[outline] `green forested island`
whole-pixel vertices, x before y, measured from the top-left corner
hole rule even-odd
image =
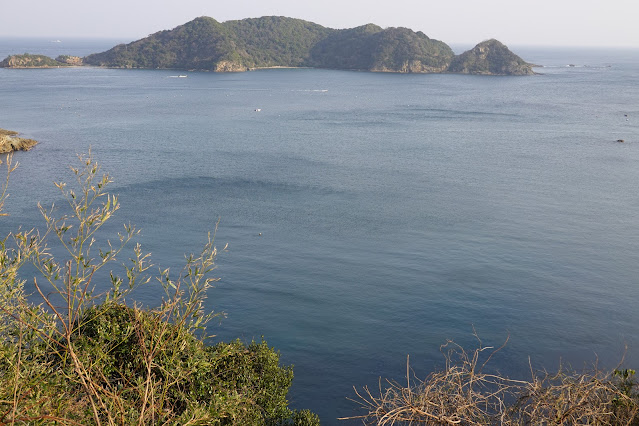
[[[155,68],[223,71],[244,71],[257,68],[278,67],[304,67],[410,73],[455,72],[484,74],[519,75],[533,74],[532,66],[511,52],[502,44],[496,41],[482,43],[482,61],[478,61],[475,54],[456,56],[450,47],[441,41],[432,39],[420,31],[416,32],[406,28],[382,28],[373,24],[348,29],[336,30],[298,19],[272,16],[219,23],[211,17],[199,17],[172,30],[161,31],[143,39],[127,44],[121,44],[105,52],[91,55],[83,59],[88,65],[123,68]]]
[[[107,51],[80,58],[59,57],[55,60],[48,58],[35,61],[36,55],[13,55],[1,62],[0,67],[47,67],[73,64],[120,68],[175,69],[223,72],[234,72],[273,67],[305,67],[382,72],[417,73],[440,73],[447,72],[471,74],[524,75],[534,74],[532,66],[510,51],[506,46],[495,40],[482,42],[470,51],[456,56],[451,48],[444,42],[430,38],[422,32],[404,28],[384,28],[371,24],[348,29],[332,29],[310,22],[293,18],[270,16],[258,18],[221,22],[209,17],[200,17],[171,30],[164,30],[128,44],[120,44]]]

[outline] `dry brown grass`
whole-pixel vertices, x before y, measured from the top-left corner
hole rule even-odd
[[[485,372],[485,367],[495,353],[503,348],[484,347],[478,338],[478,348],[469,353],[456,343],[449,341],[441,347],[447,364],[442,371],[433,372],[422,380],[415,377],[407,360],[406,384],[380,379],[378,388],[373,390],[367,387],[360,390],[355,389],[356,398],[351,399],[363,408],[364,414],[340,420],[361,419],[364,424],[375,425],[415,424],[444,425],[573,425],[579,424],[600,425],[639,425],[639,398],[637,394],[637,383],[632,380],[633,370],[603,372],[595,366],[591,371],[578,372],[564,367],[557,374],[531,373],[531,380],[513,380],[498,374]]]
[[[639,400],[637,396],[637,383],[619,377],[614,373],[620,371],[607,372],[600,370],[595,366],[591,371],[580,372],[564,368],[554,374],[534,375],[518,393],[517,403],[513,407],[510,424],[542,424],[569,425],[580,424],[603,425],[639,425]]]

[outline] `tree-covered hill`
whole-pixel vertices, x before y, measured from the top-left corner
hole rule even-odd
[[[375,47],[373,57],[374,61],[370,70],[375,71],[426,72],[441,72],[445,70],[455,54],[450,47],[441,41],[431,39],[421,32],[415,32],[406,28],[389,28],[374,35]]]
[[[220,71],[243,71],[249,68],[279,66],[305,66],[308,59],[310,48],[331,30],[316,24],[296,19],[280,17],[268,17],[221,23],[210,17],[201,17],[168,31],[161,31],[141,40],[125,45],[119,45],[106,52],[90,55],[85,58],[85,63],[99,66],[133,68],[169,68]]]
[[[161,31],[143,39],[127,44],[120,44],[105,52],[87,56],[84,60],[85,64],[121,68],[165,68],[196,69],[217,71],[225,62],[248,58],[248,54],[237,45],[234,34],[223,25],[212,18],[201,17],[173,29]]]
[[[340,69],[355,69],[360,70],[369,69],[372,62],[372,53],[375,47],[374,44],[373,35],[383,31],[382,27],[372,24],[368,24],[360,27],[333,31],[326,37],[315,44],[311,50],[311,55],[310,65],[317,67]]]
[[[518,56],[513,53],[503,44],[495,39],[491,39],[478,44],[474,48],[455,57],[448,68],[448,72],[471,74],[502,75],[529,75],[533,74],[532,65],[526,62]]]
[[[384,29],[373,24],[368,24],[355,28],[335,31],[315,45],[311,52],[311,64],[316,67],[325,68],[399,72],[440,72],[444,70],[454,55],[453,51],[445,43],[430,39],[423,33],[404,28],[392,28]]]
[[[90,65],[123,68],[183,69],[217,71],[243,71],[254,68],[273,67],[306,67],[365,70],[383,72],[425,73],[436,72],[476,72],[474,67],[449,69],[455,55],[450,47],[441,41],[431,39],[423,33],[404,28],[381,28],[373,23],[350,29],[336,30],[299,19],[272,16],[259,18],[220,22],[208,17],[201,17],[170,30],[161,31],[143,39],[124,45],[119,45],[106,52],[90,55],[83,62]],[[519,72],[520,68],[507,65],[512,62],[510,55],[517,57],[500,44],[505,49],[491,49],[491,54],[482,56],[481,69],[496,70],[496,74]]]
[[[251,60],[246,60],[246,66],[253,67],[291,66],[299,67],[308,65],[311,48],[334,31],[330,29],[304,20],[272,16],[253,19],[248,19],[233,21],[228,21],[223,24],[227,29],[233,33],[238,43],[248,55]]]

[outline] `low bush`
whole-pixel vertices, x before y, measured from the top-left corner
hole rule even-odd
[[[530,380],[514,380],[499,374],[487,372],[486,366],[497,350],[483,346],[479,340],[479,347],[470,353],[451,341],[442,346],[447,366],[441,371],[436,371],[421,380],[414,376],[407,360],[406,385],[390,380],[380,381],[378,389],[372,390],[366,386],[361,390],[355,389],[356,398],[351,399],[362,408],[364,414],[347,419],[361,419],[365,424],[386,425],[403,424],[460,425],[639,425],[639,385],[633,378],[635,372],[631,370],[614,370],[608,373],[597,368],[579,372],[566,367],[554,374],[534,374]]]

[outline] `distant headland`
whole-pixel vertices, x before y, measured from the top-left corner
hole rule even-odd
[[[380,72],[411,73],[453,73],[495,75],[534,75],[533,66],[510,51],[505,45],[494,39],[483,42],[459,56],[444,42],[430,38],[422,32],[404,28],[384,28],[371,24],[348,29],[332,29],[310,22],[293,18],[269,16],[258,18],[221,22],[209,17],[200,17],[171,30],[164,30],[128,44],[120,44],[107,51],[90,55],[84,58],[74,58],[74,65],[86,65],[115,68],[176,69],[221,72],[236,72],[275,67],[303,67]],[[44,62],[40,65],[14,57],[8,57],[0,65],[6,67],[32,67],[69,66],[60,58],[56,58],[57,65]]]

